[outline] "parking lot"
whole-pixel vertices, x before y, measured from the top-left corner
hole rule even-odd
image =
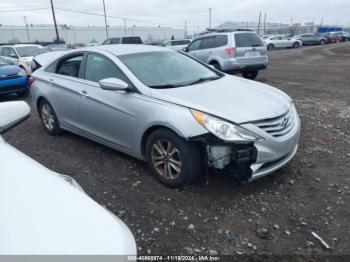
[[[232,177],[221,173],[210,173],[208,179],[204,176],[192,186],[176,190],[165,187],[152,177],[145,163],[81,137],[66,132],[57,137],[48,136],[42,127],[29,96],[26,100],[31,104],[32,110],[31,118],[4,136],[8,142],[48,168],[75,178],[90,196],[120,217],[131,229],[136,239],[140,254],[243,254],[275,254],[279,255],[300,254],[306,255],[339,254],[349,254],[350,238],[349,224],[350,208],[350,179],[349,175],[350,163],[350,76],[349,72],[350,58],[350,42],[338,44],[282,50],[274,50],[269,53],[269,67],[260,73],[257,80],[279,88],[292,97],[295,103],[302,122],[302,129],[299,150],[295,158],[285,167],[274,174],[251,183],[243,183]],[[311,234],[311,230],[317,232],[333,249],[325,250]]]

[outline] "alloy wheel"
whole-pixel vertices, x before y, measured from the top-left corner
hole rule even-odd
[[[179,176],[181,172],[182,164],[179,150],[168,140],[156,140],[152,146],[151,155],[152,163],[159,175],[163,177],[171,180],[175,179]]]
[[[42,120],[45,126],[48,130],[53,130],[55,122],[54,116],[51,107],[47,104],[43,104],[41,110]]]

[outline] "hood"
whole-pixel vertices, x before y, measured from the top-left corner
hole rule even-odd
[[[62,179],[58,177],[56,173],[46,168],[4,142],[0,135],[1,170],[0,175],[0,205],[1,209],[0,224],[0,255],[90,255],[136,255],[136,244],[133,235],[124,223],[85,194]]]
[[[12,75],[16,74],[21,71],[21,68],[17,66],[13,65],[4,65],[0,66],[0,76],[5,76]]]
[[[152,95],[155,98],[167,101],[187,107],[198,110],[226,119],[235,123],[241,123],[275,117],[285,113],[288,109],[291,102],[291,98],[281,91],[268,85],[238,77],[229,75],[225,75],[222,79],[184,87],[168,89],[151,89]]]
[[[20,58],[24,61],[30,62],[33,61],[34,56],[24,56],[26,57],[22,57]]]

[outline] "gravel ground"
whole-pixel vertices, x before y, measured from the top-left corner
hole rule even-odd
[[[35,109],[33,107],[31,118],[10,132],[5,136],[9,143],[52,170],[72,176],[77,180],[91,197],[123,219],[131,229],[137,241],[140,254],[225,254],[308,255],[349,255],[350,239],[349,219],[350,215],[350,179],[349,174],[350,164],[350,43],[323,46],[271,51],[269,68],[260,73],[257,80],[276,86],[291,96],[294,100],[302,121],[302,130],[299,150],[295,158],[286,166],[274,174],[249,184],[243,183],[228,175],[214,173],[209,175],[209,185],[204,177],[191,186],[178,190],[169,189],[161,185],[151,176],[146,164],[123,154],[88,140],[66,132],[60,136],[54,137],[47,135],[41,126]],[[310,231],[315,231],[331,246],[331,250],[324,249],[316,239],[312,237]]]

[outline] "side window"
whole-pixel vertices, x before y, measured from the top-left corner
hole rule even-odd
[[[127,78],[124,74],[112,61],[105,57],[96,54],[90,53],[87,58],[85,72],[85,79],[88,80],[95,82],[98,82],[103,79],[108,78],[117,78],[124,81],[129,82]]]
[[[110,42],[110,44],[119,44],[120,38],[112,38]]]
[[[194,51],[199,50],[200,44],[201,46],[202,39],[200,39],[193,41],[188,47],[188,51]]]
[[[4,46],[2,55],[8,57],[17,57],[17,56],[13,48],[7,47],[5,47]]]
[[[200,49],[206,49],[213,48],[215,45],[215,37],[210,37],[202,39],[202,43],[201,44]]]
[[[109,39],[108,39],[104,41],[102,45],[109,45],[111,40]]]
[[[226,35],[217,35],[215,38],[215,47],[217,47],[226,46],[228,42],[228,39]]]
[[[72,57],[71,56],[68,58],[64,58],[64,59],[59,61],[58,64],[56,73],[58,74],[65,75],[73,77],[79,77],[79,71],[81,63],[83,58],[83,54],[79,54]]]

